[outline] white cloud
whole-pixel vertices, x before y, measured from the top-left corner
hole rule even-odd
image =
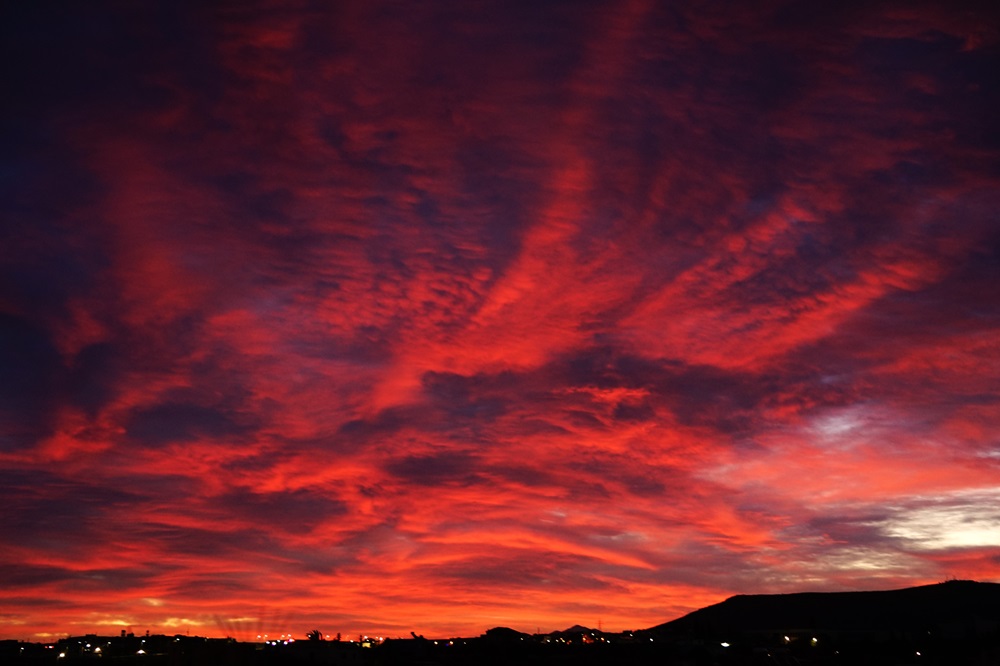
[[[910,547],[921,550],[937,550],[955,548],[1000,546],[1000,490],[959,492],[919,505],[899,509],[895,515],[886,521],[885,531],[888,535],[906,540]]]

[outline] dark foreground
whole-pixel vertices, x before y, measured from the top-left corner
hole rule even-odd
[[[93,635],[68,638],[47,644],[0,641],[0,664],[191,666],[402,666],[627,665],[674,666],[777,665],[781,666],[880,665],[1000,666],[1000,584],[953,581],[936,585],[881,592],[738,596],[650,629],[615,634],[577,626],[562,632],[531,635],[497,627],[476,638],[343,641],[309,640],[242,643],[235,640],[165,635],[104,637]]]
[[[778,638],[773,646],[733,643],[727,646],[695,640],[680,642],[635,642],[584,644],[555,644],[532,640],[519,644],[492,642],[483,638],[452,641],[391,640],[367,649],[354,642],[300,641],[288,645],[269,646],[218,639],[149,636],[143,648],[129,649],[106,638],[99,654],[82,647],[97,637],[84,636],[46,645],[5,642],[0,653],[2,664],[94,664],[203,666],[340,665],[500,666],[532,664],[599,665],[627,664],[667,666],[754,665],[862,665],[923,664],[993,666],[1000,664],[1000,653],[995,644],[997,636],[957,640],[927,640],[918,645],[904,640],[842,643],[823,639],[786,643]]]

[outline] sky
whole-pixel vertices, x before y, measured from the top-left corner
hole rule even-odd
[[[0,12],[4,101],[0,126],[0,635],[23,639],[121,631],[253,638],[257,633],[476,636],[494,625],[553,632],[577,623],[615,631],[648,627],[737,594],[896,588],[957,578],[1000,582],[1000,34],[991,3],[524,1],[424,2],[122,2],[5,4]]]

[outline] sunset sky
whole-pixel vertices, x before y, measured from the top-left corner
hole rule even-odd
[[[250,638],[260,633],[477,635],[496,625],[549,632],[578,623],[616,631],[654,625],[735,594],[894,588],[958,578],[1000,582],[1000,14],[990,3],[543,1],[121,2],[8,2],[0,12],[4,99],[0,125],[0,639],[132,630]]]

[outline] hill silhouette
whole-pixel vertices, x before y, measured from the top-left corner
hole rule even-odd
[[[1000,626],[1000,584],[955,580],[937,584],[886,591],[803,593],[768,595],[739,595],[646,630],[653,636],[718,636],[726,634],[773,632],[800,634],[810,633],[857,634],[885,633],[899,635],[933,632],[956,638],[969,633],[979,635],[997,631]]]

